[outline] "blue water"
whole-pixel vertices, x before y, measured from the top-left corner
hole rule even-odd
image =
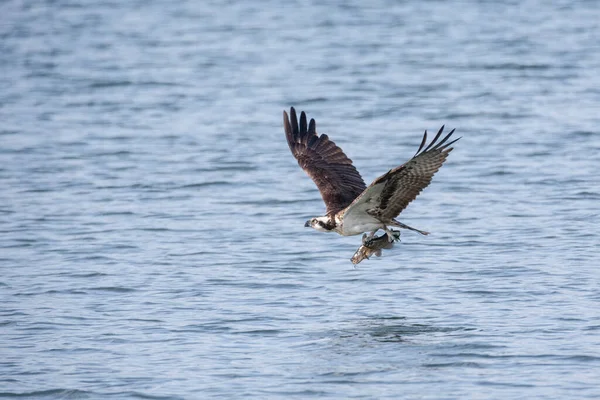
[[[203,398],[555,399],[600,397],[600,174],[600,3],[592,1],[360,1],[302,2],[39,1],[7,0],[0,9],[0,398],[69,398],[198,399]],[[282,111],[292,106],[304,111],[351,157],[367,183],[414,155],[424,130],[435,131],[444,123],[462,137],[433,182],[400,217],[405,223],[432,232],[427,238],[405,230],[400,245],[354,268],[349,260],[361,240],[304,229],[304,221],[325,211],[320,195],[290,154],[282,128]]]

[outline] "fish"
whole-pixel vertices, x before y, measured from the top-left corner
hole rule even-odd
[[[394,247],[394,242],[400,240],[400,231],[392,230],[392,233],[394,237],[394,241],[390,242],[386,233],[380,236],[372,237],[368,237],[367,234],[363,234],[362,241],[362,245],[357,250],[351,258],[351,261],[355,266],[366,258],[367,259],[374,254],[378,257],[380,257],[382,253],[382,249],[390,249]]]

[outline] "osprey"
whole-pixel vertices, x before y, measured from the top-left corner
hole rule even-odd
[[[415,231],[425,235],[429,233],[403,224],[395,219],[422,190],[430,184],[433,176],[440,168],[453,148],[449,147],[460,138],[446,143],[455,131],[453,130],[439,141],[444,125],[426,148],[427,131],[425,131],[421,144],[415,155],[407,162],[391,170],[374,180],[370,187],[366,186],[361,176],[350,160],[338,146],[325,134],[319,135],[316,131],[316,124],[314,118],[307,124],[306,114],[302,111],[299,122],[293,106],[290,110],[290,118],[284,110],[283,119],[287,141],[292,153],[302,168],[316,184],[326,205],[326,215],[312,218],[305,223],[305,227],[310,227],[323,232],[335,232],[344,236],[356,235],[370,231],[369,237],[373,236],[378,229],[386,231],[390,243],[400,237],[387,227],[398,227]]]

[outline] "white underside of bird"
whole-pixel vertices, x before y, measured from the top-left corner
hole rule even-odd
[[[337,222],[341,225],[340,234],[346,236],[355,235],[367,232],[374,232],[380,229],[387,229],[381,221],[370,214],[369,211],[374,208],[380,199],[381,193],[385,185],[383,183],[370,186],[367,190],[346,208],[335,216]]]

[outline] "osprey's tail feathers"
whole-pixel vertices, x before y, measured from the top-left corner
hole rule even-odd
[[[429,235],[430,233],[426,231],[424,231],[411,227],[400,222],[394,219],[393,219],[391,224],[390,225],[406,229],[414,231],[419,233],[423,235]]]

